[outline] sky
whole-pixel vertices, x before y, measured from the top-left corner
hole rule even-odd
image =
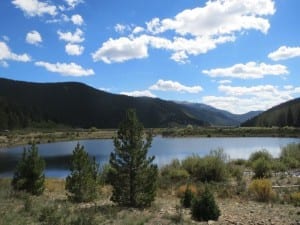
[[[256,110],[266,110],[276,105],[300,96],[300,43],[299,14],[300,0],[147,0],[112,0],[108,1],[100,0],[0,0],[0,77],[31,82],[57,82],[74,81],[84,83],[98,89],[117,94],[154,97],[169,100],[202,103],[238,114]]]

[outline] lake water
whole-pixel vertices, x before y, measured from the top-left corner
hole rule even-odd
[[[247,159],[252,152],[263,149],[267,149],[272,155],[276,157],[279,155],[281,148],[290,143],[300,143],[300,138],[294,138],[244,137],[237,137],[197,138],[193,137],[175,138],[165,138],[158,136],[153,139],[152,146],[149,150],[149,155],[155,155],[156,157],[155,161],[160,167],[170,162],[174,159],[182,160],[188,156],[195,154],[202,156],[207,155],[212,149],[223,148],[225,153],[229,155],[231,159],[242,158]],[[61,142],[38,145],[39,153],[46,161],[46,169],[45,173],[47,177],[55,177],[62,178],[67,176],[69,172],[68,168],[71,155],[78,141],[68,141],[66,142]],[[109,156],[114,147],[112,139],[102,139],[98,140],[82,140],[78,142],[82,145],[84,145],[85,149],[91,156],[95,156],[97,161],[102,165],[108,162]],[[24,146],[6,148],[0,149],[0,177],[11,177],[18,160],[21,158]]]

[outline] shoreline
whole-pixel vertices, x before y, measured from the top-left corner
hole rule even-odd
[[[35,130],[25,129],[23,130],[18,130],[3,132],[0,133],[0,148],[5,148],[26,145],[35,142],[39,144],[51,143],[65,141],[81,140],[104,139],[113,139],[116,135],[117,129],[78,129],[56,130]],[[300,138],[300,128],[295,128],[289,127],[279,128],[233,127],[197,127],[193,128],[163,128],[145,129],[152,132],[154,136],[160,135],[166,138],[195,137],[199,138],[222,137],[273,137]]]

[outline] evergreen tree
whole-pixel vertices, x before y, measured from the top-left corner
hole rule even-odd
[[[148,148],[151,146],[152,138],[151,134],[148,134],[144,139],[143,125],[138,121],[135,110],[128,110],[126,113],[126,118],[120,123],[117,136],[114,140],[115,149],[110,156],[111,176],[110,181],[113,187],[113,192],[111,200],[123,206],[136,207],[142,207],[149,206],[155,197],[156,191],[156,184],[158,171],[157,166],[153,164],[154,156],[150,157],[147,157]]]
[[[39,155],[37,146],[33,143],[30,148],[26,149],[25,147],[21,159],[17,165],[12,181],[12,185],[14,190],[23,190],[30,193],[34,195],[39,195],[43,193],[44,189],[45,175],[44,177],[45,162]]]
[[[293,126],[294,124],[293,114],[291,108],[292,107],[289,107],[287,113],[287,126]]]
[[[69,199],[76,202],[87,202],[92,200],[97,197],[97,189],[99,174],[99,166],[96,162],[94,157],[92,161],[89,157],[88,153],[85,151],[83,146],[78,143],[74,150],[72,155],[70,169],[71,173],[67,176],[66,181],[65,189],[69,192],[68,195]]]
[[[218,219],[221,213],[216,203],[213,195],[206,186],[204,193],[199,197],[201,198],[195,198],[193,202],[192,203],[192,207],[191,211],[193,219],[194,219],[198,221],[219,220]]]

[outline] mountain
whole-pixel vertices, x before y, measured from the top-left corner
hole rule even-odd
[[[298,98],[281,104],[274,107],[243,123],[242,126],[262,126],[266,127],[275,126],[281,127],[286,126],[292,126],[299,127],[300,125],[300,98]]]
[[[254,117],[261,113],[263,111],[254,111],[243,114],[233,114],[227,111],[218,109],[205,104],[198,103],[178,102],[176,103],[181,104],[185,112],[190,115],[196,118],[201,119],[208,122],[210,125],[215,126],[237,126],[253,117]]]
[[[35,83],[16,81],[0,78],[0,129],[9,129],[26,127],[38,123],[49,123],[62,124],[74,127],[88,128],[94,126],[100,128],[116,128],[123,117],[125,112],[129,108],[135,108],[138,116],[145,127],[165,127],[169,126],[193,124],[202,126],[208,124],[200,119],[188,114],[183,110],[176,103],[155,98],[148,98],[144,97],[136,98],[123,95],[112,94],[93,88],[81,83],[72,82],[58,83]]]

